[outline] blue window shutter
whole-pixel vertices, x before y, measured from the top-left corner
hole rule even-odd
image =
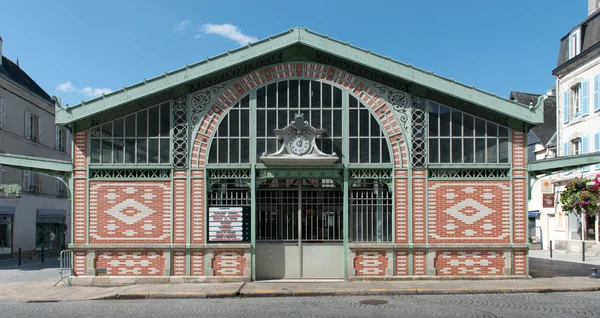
[[[587,135],[582,138],[582,154],[587,154],[589,151],[589,139]],[[584,166],[583,169],[584,173],[585,172],[589,171],[589,166]]]
[[[600,75],[596,75],[594,78],[593,96],[594,102],[593,100],[594,106],[594,110],[598,110],[600,109],[599,96],[599,87]]]
[[[566,90],[563,94],[563,122],[566,123],[569,121],[569,110],[568,97],[568,93]]]
[[[582,82],[581,87],[581,96],[582,108],[582,112],[584,116],[589,114],[589,105],[588,101],[589,89],[588,80],[586,80]]]

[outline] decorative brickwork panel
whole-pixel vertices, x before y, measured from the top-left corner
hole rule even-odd
[[[246,265],[246,261],[243,251],[215,251],[212,266],[214,270],[214,276],[243,276]]]
[[[387,260],[385,251],[356,251],[355,255],[354,263],[354,267],[356,270],[356,276],[386,276]]]
[[[394,190],[395,199],[396,237],[396,243],[408,243],[408,179],[404,178],[396,178],[395,181],[395,192]],[[399,176],[398,173],[404,173],[407,171],[401,171],[397,172],[397,176]]]
[[[426,269],[426,255],[427,255],[426,251],[422,250],[414,250],[413,253],[413,276],[423,276],[427,274]]]
[[[172,264],[173,276],[185,276],[186,274],[186,252],[184,251],[173,251],[172,258],[173,266]]]
[[[437,251],[437,255],[435,263],[436,271],[437,275],[442,276],[454,276],[465,275],[470,276],[503,275],[504,262],[503,252],[500,250],[490,250],[486,251]]]
[[[191,182],[192,195],[191,210],[191,236],[192,244],[204,244],[204,228],[205,224],[204,217],[204,209],[205,211],[204,202],[205,193],[204,188],[204,179],[198,179],[192,179]]]
[[[514,243],[527,243],[527,221],[526,184],[526,179],[513,179],[513,201],[514,235],[513,239]]]
[[[87,207],[87,184],[86,180],[80,179],[75,179],[74,182],[74,194],[73,198],[74,204],[74,209],[73,213],[74,221],[74,234],[73,243],[78,244],[83,244],[87,243],[86,241]]]
[[[74,136],[74,152],[73,150],[74,168],[77,169],[83,169],[87,168],[87,144],[88,140],[87,135],[87,131],[79,131]]]
[[[73,264],[74,276],[86,276],[86,252],[82,251],[80,252],[74,252],[73,255]]]
[[[186,222],[187,218],[186,216],[187,194],[187,180],[179,178],[180,179],[174,179],[173,184],[173,197],[174,203],[173,208],[174,212],[173,215],[174,225],[173,244],[186,244]]]
[[[510,217],[510,207],[512,200],[510,193],[509,181],[480,181],[429,181],[429,243],[509,243],[511,230]]]
[[[147,182],[128,182],[99,181],[90,183],[90,243],[170,243],[171,219],[171,193],[170,182],[161,182],[157,181]]]
[[[144,252],[125,251],[120,252],[98,252],[96,264],[96,268],[107,270],[106,276],[162,276],[165,265],[162,251],[158,252],[142,251]]]
[[[205,256],[204,251],[192,251],[191,256],[191,276],[205,276],[205,266],[204,262]],[[222,275],[225,276],[239,276],[237,275]],[[242,272],[243,274],[243,269]]]
[[[426,243],[426,222],[425,207],[427,206],[426,199],[426,193],[425,189],[426,185],[426,178],[418,179],[414,178],[412,182],[413,182],[412,194],[413,202],[412,208],[413,212],[413,243]],[[419,171],[413,171],[413,175],[416,177],[424,177],[426,171],[423,170]]]
[[[518,168],[526,168],[526,137],[525,133],[514,130],[512,132],[512,159],[513,167]]]
[[[514,251],[513,252],[513,274],[516,275],[527,275],[527,251],[523,250],[516,250]]]
[[[408,276],[408,251],[397,251],[396,254],[396,276]]]

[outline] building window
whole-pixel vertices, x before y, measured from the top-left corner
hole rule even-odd
[[[572,151],[571,155],[578,155],[582,153],[582,140],[579,138],[572,140]]]
[[[55,195],[58,197],[63,198],[67,197],[66,187],[65,186],[63,182],[59,180],[55,180]]]
[[[580,34],[581,34],[579,29],[577,29],[570,35],[569,40],[569,58],[573,58],[574,57],[580,53],[581,45]]]
[[[209,154],[209,163],[250,163],[250,133],[249,129],[250,125],[249,95],[247,95],[231,109],[225,118],[221,122],[212,142]]]
[[[429,108],[429,163],[434,164],[493,164],[509,162],[509,132],[508,128],[435,103],[430,103]]]
[[[42,122],[41,118],[30,113],[26,111],[25,120],[25,138],[32,141],[39,143],[42,133]]]
[[[39,175],[28,171],[24,171],[23,192],[34,193],[40,193],[40,180]]]
[[[6,117],[6,111],[7,113],[6,107],[6,103],[5,99],[0,98],[0,129],[5,129]]]
[[[56,127],[56,149],[62,152],[67,152],[67,146],[66,148],[67,140],[67,132],[66,128]]]
[[[578,83],[571,88],[571,102],[573,114],[573,117],[578,117],[582,115],[581,102],[581,85]]]
[[[171,160],[170,138],[171,134],[171,114],[170,103],[167,102],[130,115],[125,117],[114,120],[92,128],[90,135],[90,163],[95,164],[169,164]]]

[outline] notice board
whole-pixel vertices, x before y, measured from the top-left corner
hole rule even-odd
[[[207,216],[208,220],[208,242],[250,242],[250,206],[220,207],[209,207]]]

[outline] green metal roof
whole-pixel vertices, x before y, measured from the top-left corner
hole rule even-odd
[[[37,157],[19,155],[4,153],[0,154],[0,165],[12,167],[35,172],[46,173],[53,173],[58,174],[71,173],[73,170],[73,166],[71,162],[59,160]]]
[[[56,123],[64,125],[84,119],[99,113],[202,78],[252,59],[298,44],[333,55],[392,76],[423,86],[441,93],[473,104],[523,122],[535,125],[543,123],[543,95],[539,98],[536,105],[523,105],[518,103],[455,81],[395,60],[351,45],[308,30],[304,28],[294,28],[268,38],[205,60],[162,75],[124,88],[88,101],[66,108],[57,102]]]
[[[558,172],[600,163],[600,151],[595,153],[566,156],[547,159],[532,162],[527,164],[527,170],[532,175],[550,174],[554,172]]]

